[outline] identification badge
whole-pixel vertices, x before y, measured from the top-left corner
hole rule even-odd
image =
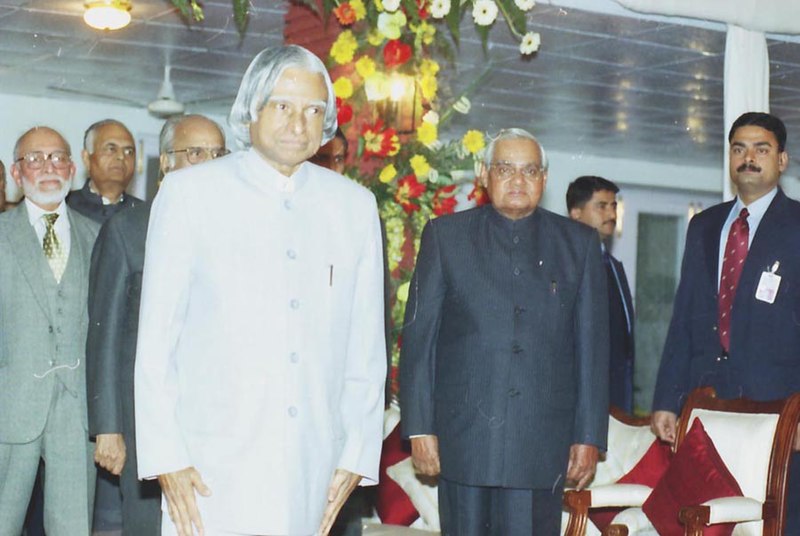
[[[777,295],[781,280],[781,276],[777,275],[776,272],[780,264],[777,260],[770,270],[762,272],[760,280],[756,290],[755,298],[759,300],[771,304],[773,304]]]

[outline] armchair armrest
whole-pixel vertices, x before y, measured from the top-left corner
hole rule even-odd
[[[653,489],[643,485],[633,484],[610,484],[580,491],[574,490],[565,490],[563,504],[570,515],[565,532],[566,536],[575,535],[582,535],[586,533],[589,508],[606,507],[640,507],[651,493]]]
[[[771,511],[770,506],[750,498],[742,497],[727,497],[709,500],[701,505],[683,507],[679,514],[679,518],[686,528],[685,534],[701,536],[706,525],[721,523],[736,523],[760,520],[764,518],[764,513]]]
[[[652,488],[644,485],[636,484],[609,484],[611,485],[600,486],[591,489],[591,501],[589,506],[593,508],[600,507],[641,507],[652,492]]]
[[[603,536],[626,536],[629,534],[636,534],[641,532],[648,533],[654,533],[653,527],[649,520],[640,507],[634,507],[622,511],[615,517],[611,525],[602,531]]]

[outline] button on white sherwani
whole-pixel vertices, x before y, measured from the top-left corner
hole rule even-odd
[[[365,476],[364,484],[377,483],[382,431],[383,391],[386,368],[383,317],[383,273],[380,231],[375,200],[369,191],[342,176],[306,162],[289,178],[281,176],[252,149],[168,175],[154,202],[147,239],[135,378],[136,421],[139,477],[148,478],[194,465],[213,492],[210,498],[199,498],[205,524],[216,529],[249,534],[312,534],[318,528],[326,501],[327,486],[336,467]]]

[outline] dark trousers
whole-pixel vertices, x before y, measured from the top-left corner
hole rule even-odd
[[[560,534],[562,488],[551,490],[515,489],[508,488],[469,486],[440,478],[438,491],[441,528],[443,536],[556,536]]]
[[[137,475],[137,461],[135,448],[128,447],[128,458],[119,479],[122,498],[122,536],[159,536],[161,532],[161,489],[157,480],[151,480],[139,481]]]

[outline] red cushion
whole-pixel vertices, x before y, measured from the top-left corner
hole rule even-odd
[[[630,471],[619,479],[617,483],[639,484],[654,488],[668,468],[672,455],[671,449],[668,443],[656,439],[639,461]],[[625,508],[613,507],[590,509],[589,518],[600,531],[610,525],[614,517]]]
[[[401,439],[399,423],[384,441],[380,461],[380,481],[377,487],[376,510],[382,523],[407,526],[414,522],[419,516],[410,499],[400,486],[387,475],[386,469],[396,464],[410,456],[410,445]]]
[[[712,499],[742,495],[740,487],[723,462],[698,417],[693,423],[683,442],[677,451],[668,469],[643,506],[643,510],[661,536],[682,536],[685,530],[678,518],[679,512],[682,507],[701,504]],[[735,523],[711,525],[704,529],[704,536],[731,536]]]

